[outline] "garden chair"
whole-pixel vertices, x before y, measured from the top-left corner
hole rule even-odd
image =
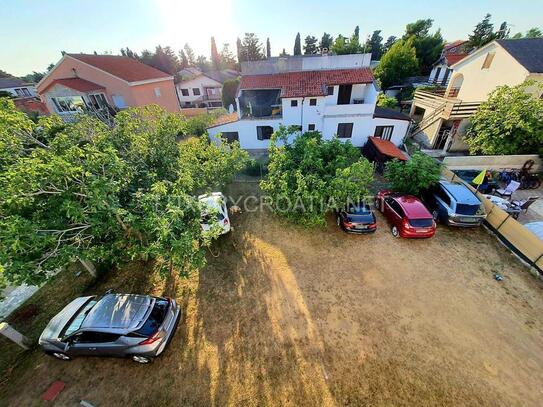
[[[519,188],[520,184],[519,182],[515,181],[510,181],[508,185],[504,188],[496,189],[494,192],[502,197],[507,197],[511,199],[513,193]]]
[[[527,213],[527,211],[530,205],[532,205],[535,201],[539,199],[539,197],[537,196],[532,196],[525,200],[515,201],[511,202],[518,207],[525,213]]]

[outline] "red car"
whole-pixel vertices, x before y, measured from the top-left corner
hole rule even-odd
[[[375,205],[384,215],[392,225],[392,233],[395,237],[414,238],[429,238],[435,235],[436,228],[436,224],[431,214],[419,199],[410,195],[395,194],[388,190],[379,191],[375,199]]]

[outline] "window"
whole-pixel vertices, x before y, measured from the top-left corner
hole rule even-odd
[[[59,97],[51,98],[56,108],[59,113],[63,113],[78,112],[83,110],[86,106],[84,101],[81,96],[70,96],[66,97]]]
[[[115,334],[102,332],[89,331],[85,331],[75,335],[72,340],[76,343],[107,343],[116,341],[120,336],[119,334]]]
[[[340,138],[350,138],[352,135],[353,123],[339,123],[338,125],[337,132],[337,136]]]
[[[126,108],[126,104],[123,96],[119,95],[112,95],[113,102],[117,108],[122,109],[122,108]]]
[[[381,138],[384,140],[390,140],[393,132],[394,126],[376,126],[375,132],[373,136]]]
[[[160,88],[154,88],[154,91],[155,95],[157,98],[161,96],[161,92]]]
[[[93,108],[97,109],[106,108],[107,106],[107,101],[104,95],[104,94],[99,93],[101,94],[91,94],[87,97],[89,97],[90,104]]]
[[[189,90],[184,88],[182,88],[181,91],[182,96],[189,96]]]
[[[257,139],[260,140],[266,140],[270,139],[272,134],[273,134],[273,127],[269,126],[257,126]]]
[[[317,99],[313,98],[311,98],[309,102],[310,106],[316,106],[317,102]]]
[[[451,201],[449,195],[444,190],[442,186],[441,185],[437,185],[434,189],[433,191],[436,197],[442,200],[444,204],[450,207]]]
[[[27,88],[18,88],[14,90],[16,91],[17,96],[22,97],[27,97],[32,96]]]
[[[388,200],[389,205],[399,216],[403,218],[405,215],[403,210],[400,205],[396,200],[392,199],[391,198],[389,202]]]
[[[439,66],[435,72],[435,75],[433,79],[433,82],[436,83],[438,82],[438,79],[440,75],[441,71],[442,68],[440,67]]]
[[[298,101],[296,100],[291,100],[291,107],[297,107],[298,105]]]
[[[493,53],[487,53],[483,64],[481,69],[489,69],[492,63],[495,53],[491,52]]]
[[[315,124],[309,124],[308,127],[308,131],[314,131],[315,129]]]
[[[167,314],[169,307],[169,301],[165,299],[157,299],[149,316],[141,328],[136,331],[135,332],[144,336],[148,337],[155,333],[162,324]]]
[[[193,88],[193,93],[195,96],[199,96],[200,94],[200,89],[198,88]]]
[[[68,325],[63,329],[62,336],[65,337],[69,336],[80,328],[83,321],[87,315],[97,302],[96,300],[91,300],[84,306],[76,316],[72,318]]]
[[[333,95],[334,93],[334,86],[328,86],[327,89],[327,95]]]
[[[184,106],[187,107],[191,107],[191,102],[187,102],[189,101],[185,102],[184,101]]]
[[[231,143],[235,141],[239,141],[239,133],[237,132],[222,132],[222,137],[229,143]]]

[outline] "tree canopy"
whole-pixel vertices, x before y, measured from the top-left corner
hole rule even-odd
[[[375,75],[379,80],[383,89],[386,89],[395,84],[400,84],[402,80],[409,76],[417,73],[418,69],[418,60],[416,55],[416,51],[413,45],[413,39],[409,39],[407,40],[400,40],[394,43],[390,49],[384,54],[375,70]]]
[[[241,62],[250,61],[261,60],[265,58],[263,51],[263,47],[258,38],[254,33],[246,33],[242,41],[238,42],[238,61]]]
[[[412,43],[416,51],[416,55],[419,62],[419,68],[421,73],[426,74],[430,72],[432,65],[438,58],[442,50],[444,43],[444,41],[439,29],[434,33],[430,35],[430,30],[433,24],[433,19],[419,19],[413,23],[407,24],[405,33],[403,37],[404,40],[412,40]]]
[[[319,48],[322,50],[323,48],[330,49],[333,43],[333,37],[329,34],[325,32],[324,32],[319,44]]]
[[[507,24],[507,22],[503,22],[498,30],[494,32],[494,26],[491,20],[492,15],[487,13],[483,19],[475,27],[473,32],[469,35],[468,40],[469,47],[474,48],[479,48],[496,39],[508,38],[510,30]]]
[[[12,282],[36,284],[45,281],[60,268],[78,259],[108,266],[136,259],[156,259],[158,264],[185,273],[203,264],[205,247],[215,235],[203,233],[200,224],[200,208],[193,194],[227,179],[246,164],[248,154],[235,145],[210,145],[206,137],[190,139],[178,144],[176,138],[185,131],[183,116],[166,112],[157,106],[130,108],[118,113],[113,129],[89,116],[81,116],[75,123],[65,124],[56,116],[41,118],[36,125],[24,113],[17,111],[10,100],[0,98],[0,260],[7,278]]]
[[[222,94],[222,99],[223,105],[227,110],[231,104],[236,109],[236,104],[235,99],[237,90],[240,82],[240,78],[235,78],[227,80],[223,83]]]
[[[441,176],[441,165],[437,163],[435,159],[421,152],[415,152],[408,161],[401,161],[397,159],[388,162],[385,166],[384,178],[390,183],[393,190],[400,193],[413,195],[417,196],[422,191],[428,188],[432,185],[438,182]]]
[[[365,48],[366,52],[371,52],[372,56],[371,57],[372,60],[379,60],[383,53],[383,46],[382,42],[383,38],[380,34],[382,30],[375,30],[370,38],[366,41]]]
[[[304,54],[309,55],[318,53],[318,48],[317,46],[318,40],[316,37],[312,36],[307,36],[304,41]]]
[[[294,127],[283,127],[272,136],[270,147],[270,159],[267,178],[261,182],[261,189],[269,195],[273,210],[278,214],[293,222],[307,226],[325,225],[326,213],[333,208],[339,209],[349,202],[354,202],[368,195],[368,187],[373,179],[373,167],[349,141],[343,142],[338,139],[324,140],[320,132],[309,132],[299,135],[299,130]],[[294,133],[298,134],[291,143],[290,141]]]
[[[468,145],[472,154],[528,154],[543,153],[543,99],[538,97],[541,93],[541,86],[531,80],[522,84],[512,87],[506,85],[496,88],[480,106],[474,115],[470,119],[471,125],[464,140]],[[539,89],[536,93],[534,88]]]
[[[301,40],[300,33],[298,32],[295,38],[294,48],[293,51],[293,55],[302,55],[301,48]]]

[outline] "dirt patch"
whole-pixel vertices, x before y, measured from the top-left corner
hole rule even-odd
[[[63,380],[67,384],[56,405],[72,405],[82,398],[96,405],[236,405],[252,406],[269,405],[444,406],[540,406],[543,377],[542,287],[511,254],[483,229],[463,230],[440,227],[435,239],[416,241],[393,238],[384,219],[379,217],[377,234],[370,236],[349,236],[336,229],[331,218],[326,230],[307,230],[286,224],[268,213],[244,213],[232,217],[234,231],[217,242],[208,258],[208,266],[185,280],[163,281],[148,264],[138,264],[111,274],[95,290],[110,288],[122,291],[162,294],[176,287],[177,298],[185,311],[177,332],[167,351],[150,366],[140,366],[128,360],[80,358],[66,364],[38,354],[3,386],[2,401],[7,405],[31,405],[39,403],[39,396],[53,380]],[[495,271],[505,276],[501,283],[492,279]],[[237,193],[254,186],[237,185]]]

